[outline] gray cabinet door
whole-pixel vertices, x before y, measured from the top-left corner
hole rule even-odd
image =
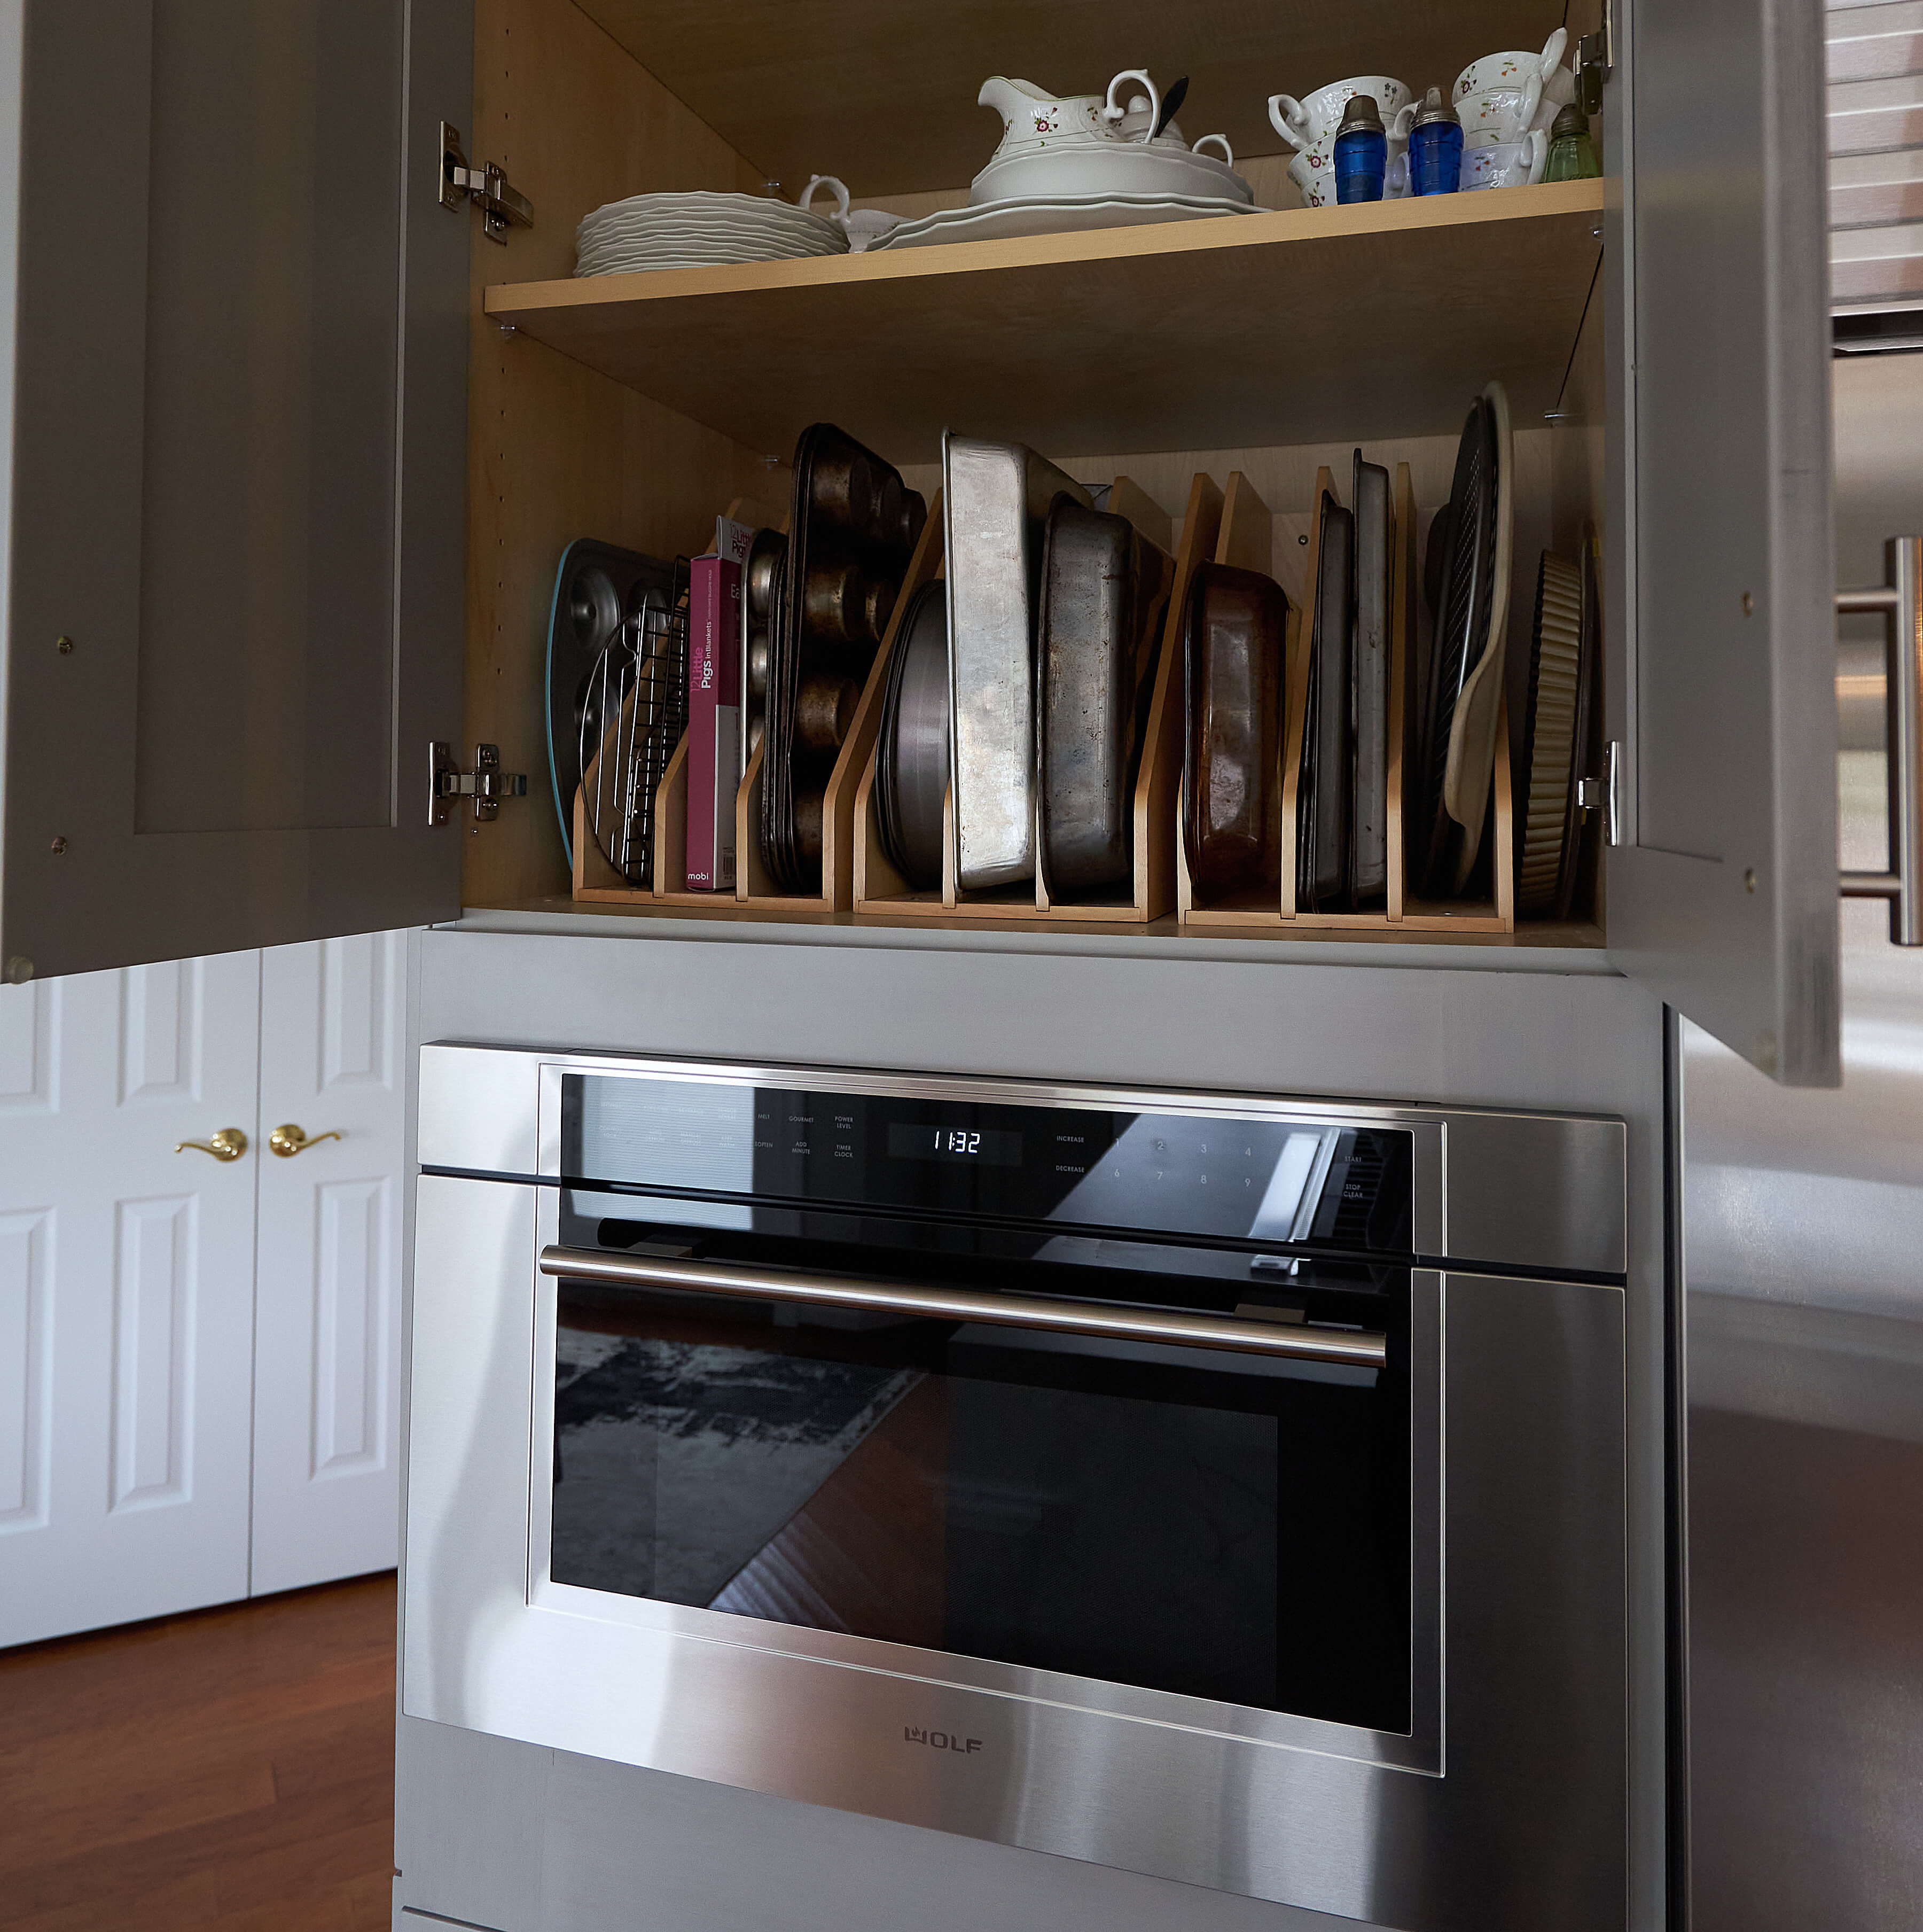
[[[11,404],[10,466],[0,478],[7,605],[0,961],[13,980],[420,922],[458,910],[461,825],[429,826],[427,743],[462,736],[469,220],[438,205],[439,121],[466,122],[472,88],[471,0],[19,0],[0,9],[0,395]]]
[[[1613,498],[1625,508],[1627,541],[1610,532],[1613,613],[1610,736],[1621,744],[1622,844],[1609,857],[1607,923],[1611,954],[1664,998],[1765,1071],[1789,1084],[1834,1084],[1839,1078],[1838,853],[1823,10],[1808,0],[1616,0],[1617,82],[1608,90],[1608,133],[1622,185],[1609,236],[1613,376],[1624,405]]]

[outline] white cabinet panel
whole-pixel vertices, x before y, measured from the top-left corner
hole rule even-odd
[[[192,1492],[187,1465],[191,1445],[190,1365],[194,1323],[195,1200],[187,1195],[170,1199],[118,1203],[114,1291],[113,1388],[110,1416],[112,1510],[185,1501]]]
[[[57,981],[0,990],[0,1118],[28,1111],[43,1112],[55,1104],[57,1092],[57,1030],[61,986]]]
[[[397,1461],[402,1162],[404,1156],[405,934],[389,932],[270,950],[263,954],[260,1210],[258,1246],[253,1586],[257,1594],[388,1567],[397,1561],[400,1499]],[[322,1139],[285,1158],[265,1153],[266,1136],[283,1124]]]
[[[313,1477],[382,1467],[385,1462],[385,1320],[391,1300],[389,1184],[382,1178],[325,1184],[316,1190],[319,1227],[316,1273],[316,1338],[310,1399],[313,1417],[313,1445],[310,1473]]]
[[[0,1535],[44,1524],[49,1402],[49,1270],[54,1214],[46,1209],[0,1214]]]
[[[165,962],[127,969],[120,975],[121,1007],[120,1098],[122,1102],[197,1096],[194,1084],[199,1064],[199,1039],[203,962],[190,960]]]
[[[229,1600],[247,1590],[259,956],[253,952],[0,989],[0,1643],[17,1642]],[[174,1148],[228,1126],[249,1135],[249,1152],[232,1162]]]

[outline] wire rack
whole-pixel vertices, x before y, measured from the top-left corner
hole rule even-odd
[[[655,800],[662,778],[687,724],[689,564],[686,558],[675,560],[672,598],[653,587],[643,591],[591,669],[583,686],[580,715],[580,749],[584,815],[588,831],[607,860],[631,886],[652,886]]]

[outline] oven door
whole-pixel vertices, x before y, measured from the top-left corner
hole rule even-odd
[[[1041,1253],[1078,1252],[1077,1262],[916,1253],[913,1228],[865,1217],[654,1198],[645,1225],[598,1217],[638,1204],[560,1190],[560,1243],[544,1242],[538,1262],[528,1570],[533,1601],[675,1636],[861,1666],[903,1679],[903,1738],[978,1756],[984,1741],[927,1721],[918,1687],[933,1683],[1435,1768],[1435,1671],[1415,1684],[1414,1650],[1434,1658],[1435,1463],[1433,1427],[1413,1451],[1408,1270],[1359,1270],[1370,1292],[1320,1291],[1299,1269],[1277,1316],[1221,1315],[1170,1305],[1197,1288],[1252,1279],[1248,1254],[1044,1240]],[[1424,1412],[1433,1418],[1433,1282],[1424,1285]],[[810,1702],[835,1697],[848,1677],[818,1672]],[[1330,1306],[1382,1324],[1321,1325]],[[1411,1573],[1416,1542],[1426,1551],[1419,1590]]]
[[[914,1306],[926,1283],[876,1284],[770,1268],[706,1265],[735,1279],[726,1293],[671,1279],[690,1264],[660,1240],[595,1255],[561,1241],[568,1190],[425,1174],[418,1192],[403,1705],[407,1713],[589,1754],[1016,1842],[1096,1763],[1107,1778],[1155,1778],[1158,1754],[1209,1756],[1212,1788],[1248,1754],[1439,1772],[1439,1278],[1416,1270],[1382,1337],[1161,1312],[1017,1297],[1017,1324],[962,1305]],[[711,1246],[717,1231],[689,1228],[687,1246]]]

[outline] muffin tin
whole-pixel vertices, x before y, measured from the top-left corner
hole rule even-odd
[[[782,568],[772,581],[760,779],[759,848],[762,864],[780,892],[801,896],[821,892],[825,790],[890,619],[905,572],[927,517],[924,500],[906,488],[896,468],[831,424],[816,424],[803,433],[796,450],[789,536]]]

